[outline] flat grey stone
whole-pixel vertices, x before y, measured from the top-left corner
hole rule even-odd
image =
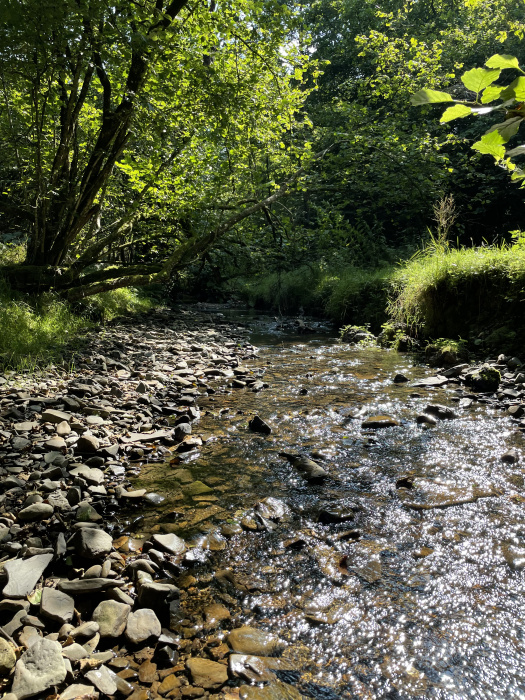
[[[125,630],[129,614],[131,609],[130,606],[113,600],[105,600],[98,605],[93,612],[92,619],[99,624],[99,632],[101,637],[119,637]]]
[[[75,547],[77,551],[81,556],[92,559],[100,559],[110,553],[112,548],[112,537],[107,533],[102,530],[91,528],[82,527],[75,537]]]
[[[97,692],[94,687],[82,684],[73,684],[67,688],[59,695],[58,700],[76,700],[76,698],[92,698],[96,700],[99,696],[98,690]]]
[[[52,687],[61,683],[65,680],[67,674],[66,665],[61,653],[62,649],[60,643],[43,638],[36,641],[20,658],[16,665],[12,688],[12,692],[21,700],[37,695]]]
[[[89,656],[89,654],[85,648],[81,645],[77,643],[73,643],[63,648],[62,651],[63,656],[67,658],[72,661],[76,661],[85,658]]]
[[[92,578],[90,579],[76,579],[69,581],[60,581],[57,587],[60,591],[72,594],[80,594],[97,593],[111,587],[122,587],[125,581],[106,578]]]
[[[95,436],[91,435],[82,435],[79,439],[76,444],[75,451],[82,453],[92,453],[96,452],[99,448],[99,440]]]
[[[63,624],[72,620],[74,613],[74,600],[71,596],[58,590],[50,588],[43,588],[40,606],[40,610],[41,614],[50,619]]]
[[[19,559],[7,562],[4,566],[4,570],[7,574],[8,578],[8,582],[2,591],[4,597],[11,598],[25,598],[34,588],[39,579],[53,558],[53,553],[35,555],[25,560]]]
[[[81,465],[81,466],[71,469],[69,473],[73,476],[78,476],[84,479],[88,484],[93,485],[101,485],[104,481],[104,473],[100,469],[86,466],[87,465]]]
[[[52,409],[46,409],[42,414],[42,421],[57,424],[61,423],[64,421],[70,422],[71,418],[71,414]]]
[[[17,516],[19,521],[27,522],[43,520],[49,518],[53,514],[54,510],[53,506],[45,503],[35,503],[19,511]]]
[[[105,666],[100,666],[99,668],[88,672],[85,677],[97,687],[99,691],[106,695],[114,695],[117,691],[116,674],[111,671]]]
[[[173,533],[160,535],[155,533],[151,538],[151,541],[157,546],[173,555],[181,554],[185,551],[186,547],[184,540]]]
[[[179,593],[179,589],[175,586],[171,584],[163,584],[150,581],[145,581],[139,588],[138,600],[140,605],[155,610],[159,610],[165,607],[167,601],[171,600],[173,598]]]
[[[155,613],[152,609],[143,608],[129,614],[126,630],[126,636],[131,643],[138,644],[152,637],[158,638],[161,633],[161,624]]]

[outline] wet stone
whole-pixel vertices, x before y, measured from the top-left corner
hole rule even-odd
[[[232,630],[228,637],[228,642],[235,652],[259,656],[270,656],[278,650],[283,648],[283,644],[273,636],[259,629],[247,626]]]
[[[190,673],[193,684],[206,689],[217,688],[223,685],[227,682],[228,678],[227,667],[222,664],[207,659],[195,657],[187,660],[186,665]]]
[[[169,534],[161,535],[156,534],[151,537],[151,541],[157,546],[173,555],[181,554],[186,550],[186,546],[184,540],[172,533]]]
[[[369,417],[362,422],[361,427],[364,429],[377,429],[395,426],[399,426],[400,424],[396,419],[390,416],[384,415],[377,415]]]

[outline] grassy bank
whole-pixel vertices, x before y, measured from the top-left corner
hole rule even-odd
[[[525,243],[520,239],[515,245],[460,249],[451,249],[447,245],[435,246],[424,251],[397,269],[392,278],[392,290],[388,307],[389,315],[393,321],[407,325],[412,335],[424,338],[464,338],[477,345],[482,345],[488,348],[519,348],[525,340]]]
[[[252,280],[237,281],[231,291],[252,307],[280,314],[294,314],[302,312],[316,316],[327,316],[337,324],[352,323],[358,325],[368,323],[377,332],[386,320],[387,295],[393,268],[388,267],[377,270],[371,270],[349,267],[339,270],[328,270],[319,266],[304,266],[292,271],[268,274]]]
[[[45,295],[38,298],[29,297],[14,293],[4,284],[0,283],[0,369],[32,370],[50,363],[62,360],[65,350],[79,343],[82,335],[97,323],[108,321],[117,316],[146,311],[152,307],[153,302],[132,289],[121,289],[90,297],[82,304],[73,307],[53,295]]]

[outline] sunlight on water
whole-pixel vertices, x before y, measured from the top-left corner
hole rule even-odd
[[[210,573],[229,567],[243,584],[236,587],[236,622],[259,626],[277,634],[289,644],[283,655],[300,661],[303,687],[332,689],[332,694],[317,697],[374,698],[525,698],[524,572],[512,569],[504,555],[509,546],[525,548],[525,493],[522,466],[502,463],[499,456],[511,446],[523,449],[523,436],[499,410],[479,401],[460,409],[461,388],[456,383],[442,389],[413,388],[412,382],[432,373],[428,368],[414,365],[412,358],[377,349],[358,349],[320,338],[297,342],[273,336],[259,336],[252,341],[262,347],[255,367],[267,368],[263,378],[271,387],[257,394],[240,390],[212,401],[204,394],[198,400],[203,416],[197,430],[210,437],[200,453],[179,465],[144,467],[139,484],[169,497],[139,523],[143,532],[169,527],[204,548],[207,534],[232,521],[239,522],[263,497],[272,496],[285,502],[285,515],[267,530],[246,530],[230,538],[226,547],[212,552],[205,566]],[[330,474],[324,484],[308,485],[294,468],[278,454],[282,451],[312,455]],[[440,421],[428,430],[414,422],[429,402],[443,404],[457,412],[457,419]],[[362,420],[373,415],[390,415],[399,425],[379,430],[363,430]],[[272,425],[273,433],[267,437],[247,431],[247,420],[256,413]],[[196,497],[188,496],[184,481],[201,480],[210,490]],[[393,384],[392,377],[400,371],[412,380],[407,384]]]

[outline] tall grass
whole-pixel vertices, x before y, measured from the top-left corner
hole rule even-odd
[[[523,328],[525,316],[525,246],[520,242],[515,245],[488,246],[477,248],[452,249],[445,243],[434,240],[425,250],[411,259],[395,272],[392,278],[392,293],[388,309],[390,315],[394,321],[407,324],[413,333],[425,337],[456,337],[482,333],[489,334],[492,330],[507,324]]]
[[[94,327],[94,321],[107,321],[119,315],[144,312],[153,307],[153,301],[143,297],[134,289],[121,289],[89,297],[86,302],[73,308],[66,302],[53,295],[49,294],[38,297],[30,297],[15,293],[4,283],[0,279],[0,369],[32,370],[59,361],[75,347],[84,333]]]

